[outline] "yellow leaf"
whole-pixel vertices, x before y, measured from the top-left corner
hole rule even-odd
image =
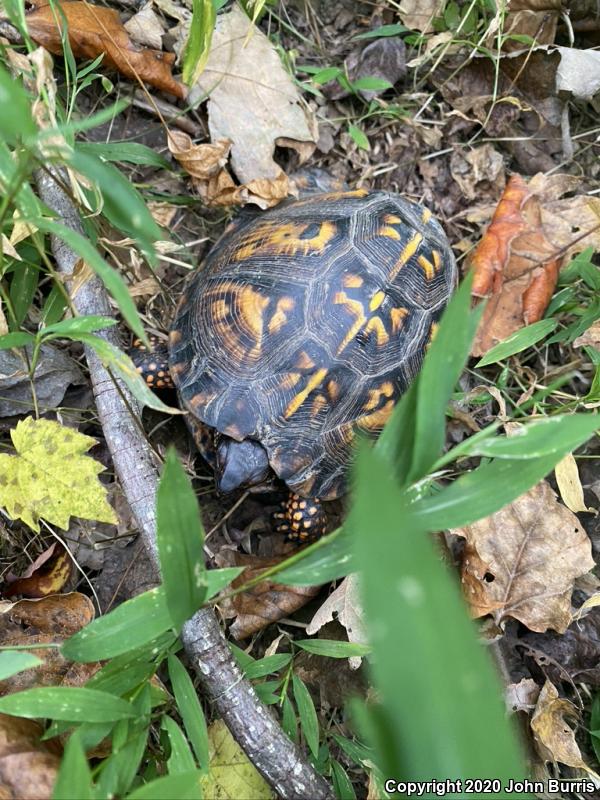
[[[573,512],[587,512],[588,509],[585,504],[583,490],[579,476],[577,464],[573,455],[570,453],[558,462],[555,468],[555,475],[561,497],[565,505]]]
[[[234,800],[245,797],[255,800],[271,800],[275,795],[231,735],[223,720],[217,720],[208,728],[210,758],[209,773],[201,779],[202,787],[202,795],[205,800]]]
[[[39,521],[41,517],[63,529],[68,529],[70,515],[105,522],[116,522],[116,515],[106,499],[106,491],[96,476],[105,468],[100,463],[83,454],[96,443],[94,439],[51,420],[35,420],[30,417],[18,423],[10,433],[17,455],[0,454],[0,504],[13,519],[21,519],[35,531],[39,531]]]

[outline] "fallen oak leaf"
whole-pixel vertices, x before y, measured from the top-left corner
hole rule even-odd
[[[490,614],[498,626],[512,616],[531,630],[542,633],[551,628],[563,634],[571,622],[571,596],[575,578],[593,569],[595,563],[591,555],[591,542],[574,514],[559,502],[547,481],[543,481],[522,496],[491,516],[451,532],[466,539],[462,571],[463,591],[475,619]]]
[[[0,505],[4,507],[11,518],[21,519],[35,531],[39,531],[39,521],[42,517],[66,531],[71,515],[103,522],[116,522],[117,518],[106,498],[106,491],[98,479],[98,474],[105,468],[92,458],[83,454],[97,442],[93,438],[49,420],[28,418],[17,423],[10,433],[17,455],[0,454]]]
[[[12,597],[19,594],[29,598],[39,598],[59,593],[67,582],[71,575],[73,562],[66,548],[58,542],[54,542],[51,546],[44,551],[30,566],[22,576],[15,576],[10,573],[6,576],[4,585],[2,589],[2,595],[6,597]]]
[[[261,630],[270,624],[288,616],[302,607],[319,592],[320,587],[296,587],[279,584],[267,579],[227,599],[221,607],[225,617],[237,617],[231,627],[231,633],[238,640],[244,639]],[[282,559],[243,554],[236,551],[226,550],[218,555],[217,562],[219,566],[245,566],[244,570],[231,584],[231,589],[235,590],[257,577],[267,568],[278,564]]]
[[[135,46],[125,29],[116,10],[93,5],[81,0],[57,0],[51,5],[43,0],[33,0],[31,9],[25,16],[29,33],[32,39],[55,55],[59,55],[63,52],[61,34],[61,11],[66,20],[70,45],[75,57],[93,60],[103,53],[103,64],[116,70],[131,80],[143,80],[158,89],[169,93],[181,99],[186,97],[186,88],[174,78],[171,71],[175,58],[174,54]]]

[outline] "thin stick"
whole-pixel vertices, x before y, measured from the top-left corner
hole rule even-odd
[[[202,688],[248,757],[282,799],[332,800],[334,796],[329,784],[317,774],[296,745],[288,738],[271,712],[260,700],[234,660],[212,609],[204,608],[184,625],[182,638],[187,656],[197,673]],[[145,546],[158,574],[158,555],[156,541],[155,503],[158,475],[152,451],[129,410],[138,411],[137,403],[124,386],[117,387],[93,350],[86,347],[85,351],[99,417],[116,472]],[[59,177],[48,170],[37,172],[36,177],[39,194],[44,203],[57,213],[63,224],[83,235],[83,230],[77,209],[59,185]],[[72,300],[79,314],[112,315],[109,299],[99,279],[95,277],[79,288]],[[63,242],[53,235],[51,245],[58,269],[68,279],[80,257]],[[119,336],[115,327],[96,333],[116,346],[120,346]]]

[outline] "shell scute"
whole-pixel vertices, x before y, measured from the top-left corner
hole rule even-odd
[[[426,209],[391,193],[364,191],[313,196],[267,212],[258,217],[243,217],[217,244],[201,269],[193,273],[187,287],[187,299],[179,305],[170,342],[174,379],[184,406],[201,422],[237,439],[254,438],[264,445],[274,472],[300,495],[330,499],[343,493],[355,430],[377,434],[421,366],[428,342],[456,282],[456,264],[442,228]]]

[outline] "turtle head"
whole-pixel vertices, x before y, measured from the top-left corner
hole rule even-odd
[[[261,444],[254,440],[248,439],[239,442],[227,436],[223,436],[218,439],[216,450],[216,479],[218,489],[222,492],[227,493],[239,488],[244,488],[259,485],[266,481],[270,472],[270,467],[267,453]]]

